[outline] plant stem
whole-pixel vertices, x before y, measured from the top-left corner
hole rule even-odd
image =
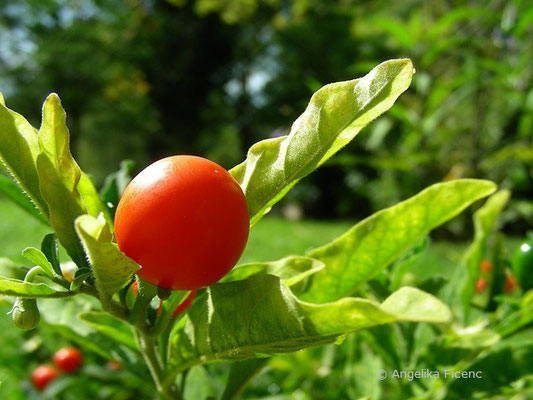
[[[157,390],[162,397],[169,399],[181,400],[182,398],[181,394],[175,390],[176,389],[172,386],[167,389],[163,387],[164,372],[162,366],[156,347],[156,338],[153,337],[144,332],[139,329],[135,330],[140,350],[154,381]]]

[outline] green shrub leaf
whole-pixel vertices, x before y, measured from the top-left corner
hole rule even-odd
[[[323,261],[327,267],[312,276],[310,288],[300,297],[304,300],[321,303],[335,300],[353,293],[359,285],[369,280],[390,264],[398,256],[413,245],[431,230],[454,217],[475,201],[492,193],[496,187],[494,183],[487,181],[466,179],[432,185],[413,197],[385,210],[378,212],[357,224],[344,234],[330,243],[308,253],[308,256]]]
[[[37,158],[39,154],[39,145],[36,129],[31,124],[20,115],[10,110],[2,103],[0,106],[0,159],[4,167],[35,205],[44,216],[48,218],[48,207],[40,191],[39,184],[39,176],[37,170]]]
[[[235,267],[229,274],[224,277],[222,281],[226,282],[245,279],[256,274],[269,274],[279,276],[289,287],[299,282],[324,268],[324,264],[317,260],[307,257],[289,256],[277,261],[269,262],[261,262],[245,264]]]
[[[56,298],[70,296],[74,293],[67,291],[59,291],[43,283],[31,283],[16,279],[0,277],[0,295],[23,297],[52,297]]]
[[[354,138],[360,130],[391,107],[399,96],[409,87],[414,70],[411,61],[407,59],[384,61],[363,78],[326,85],[314,94],[304,113],[295,121],[288,136],[261,141],[250,148],[246,160],[230,171],[241,186],[246,197],[252,226],[302,178],[313,171]]]
[[[41,250],[48,260],[52,266],[53,270],[60,276],[62,276],[62,273],[59,260],[59,251],[57,239],[54,233],[46,234],[41,243]]]
[[[37,159],[41,192],[47,203],[50,210],[50,221],[56,233],[58,239],[73,260],[80,266],[86,265],[83,249],[75,233],[74,226],[75,218],[86,213],[85,206],[77,188],[81,175],[80,169],[71,155],[69,147],[69,134],[66,124],[66,115],[56,94],[50,94],[43,105],[43,119],[38,138],[40,149],[40,153]]]
[[[417,289],[405,287],[391,295],[382,305],[366,299],[346,298],[327,304],[312,304],[298,300],[280,278],[272,275],[255,275],[245,280],[216,284],[208,288],[205,295],[195,302],[188,313],[189,317],[184,325],[178,324],[172,332],[169,346],[169,365],[175,374],[199,363],[212,360],[247,359],[280,353],[292,352],[309,347],[338,341],[344,335],[363,328],[402,320],[411,321],[448,322],[451,315],[446,305],[430,295]]]
[[[45,255],[42,251],[36,248],[32,247],[28,247],[23,250],[22,253],[23,256],[30,261],[41,267],[49,277],[54,277],[54,268]]]
[[[4,194],[8,198],[39,221],[45,225],[49,225],[47,218],[42,214],[28,196],[24,193],[23,189],[12,180],[5,176],[0,173],[0,193]]]
[[[80,313],[78,316],[79,319],[90,326],[97,331],[110,338],[128,347],[133,350],[138,351],[138,347],[133,334],[132,327],[123,321],[114,317],[106,312],[89,311],[89,312]]]
[[[96,218],[88,215],[84,215],[77,218],[75,222],[76,230],[81,240],[86,251],[91,264],[97,287],[103,303],[108,300],[120,289],[130,282],[133,273],[139,269],[139,266],[121,252],[116,244],[112,242],[112,236],[108,225],[102,214]]]

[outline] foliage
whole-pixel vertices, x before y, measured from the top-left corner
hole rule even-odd
[[[364,140],[356,141],[288,195],[283,203],[296,204],[309,216],[360,218],[399,201],[437,181],[459,178],[482,178],[492,180],[515,193],[503,218],[507,230],[522,235],[533,217],[531,132],[533,128],[530,1],[473,1],[463,4],[439,0],[422,4],[413,0],[391,3],[383,0],[368,2],[355,1],[201,0],[158,1],[154,2],[91,1],[78,2],[5,0],[0,7],[0,31],[5,43],[0,50],[1,79],[5,80],[7,101],[37,125],[39,111],[31,106],[41,100],[42,93],[57,91],[69,107],[69,125],[72,131],[72,150],[79,162],[95,176],[98,184],[124,158],[134,159],[138,167],[163,156],[178,153],[202,154],[228,168],[242,160],[248,147],[261,139],[283,135],[289,131],[290,124],[304,109],[311,94],[325,83],[350,79],[387,58],[402,56],[412,58],[418,71],[413,80],[413,90],[399,100],[389,113],[367,130]],[[467,214],[446,227],[448,232],[465,238],[470,225]]]
[[[43,321],[67,338],[109,360],[116,360],[133,372],[144,360],[159,396],[179,399],[189,383],[177,377],[197,365],[224,360],[249,360],[251,368],[234,370],[225,392],[227,397],[242,390],[240,386],[261,366],[255,359],[341,341],[354,331],[394,322],[409,321],[449,324],[453,316],[441,300],[419,289],[406,286],[392,292],[385,298],[378,299],[362,290],[377,274],[430,230],[450,219],[470,204],[494,191],[494,183],[478,180],[455,181],[435,185],[406,201],[370,217],[319,250],[309,252],[306,258],[288,257],[273,263],[257,263],[236,268],[223,282],[212,285],[197,297],[185,316],[172,318],[173,311],[188,294],[180,291],[166,293],[137,277],[138,293],[133,301],[127,300],[130,283],[138,266],[121,252],[113,241],[112,224],[105,219],[108,212],[89,178],[79,168],[69,151],[69,135],[58,97],[52,93],[44,103],[42,127],[37,131],[19,115],[2,105],[2,123],[21,141],[27,141],[34,147],[1,145],[0,153],[7,169],[24,190],[33,187],[27,194],[55,230],[58,241],[78,267],[71,280],[58,265],[57,243],[55,236],[46,236],[40,249],[28,248],[22,254],[37,265],[29,270],[24,279],[2,278],[0,294],[27,299],[48,298],[39,302]],[[232,171],[243,188],[253,224],[300,179],[311,172],[352,140],[359,130],[389,108],[409,84],[414,70],[409,60],[392,60],[379,65],[363,78],[326,86],[316,93],[288,136],[264,141],[252,146],[247,160]],[[165,302],[156,314],[150,303],[157,298]],[[375,250],[383,240],[389,244],[381,254]],[[348,297],[357,291],[368,296],[360,298]],[[364,246],[351,248],[354,237]],[[373,265],[360,264],[365,260],[376,259]],[[64,303],[54,310],[52,301]],[[37,173],[25,175],[26,168]]]

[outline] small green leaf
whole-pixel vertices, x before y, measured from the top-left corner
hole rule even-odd
[[[299,300],[279,278],[271,275],[255,275],[245,280],[216,284],[206,289],[206,294],[196,301],[188,312],[189,317],[183,325],[177,324],[171,334],[169,346],[169,381],[176,374],[197,364],[215,360],[241,360],[294,351],[313,346],[336,342],[345,335],[360,329],[397,321],[411,321],[448,322],[451,315],[446,305],[430,295],[417,289],[405,287],[390,296],[382,305],[366,299],[346,298],[328,304],[312,304]]]
[[[36,161],[39,153],[39,146],[36,129],[20,115],[10,110],[2,103],[0,106],[0,161],[8,172],[12,175],[14,179],[43,215],[48,219],[48,207],[40,191]]]
[[[407,287],[403,287],[389,296],[381,305],[381,309],[393,315],[402,320],[434,322],[438,323],[451,321],[452,315],[448,307],[444,306],[440,300],[416,288]]]
[[[120,163],[120,169],[106,177],[105,181],[100,193],[102,200],[113,215],[114,215],[118,203],[123,192],[131,179],[131,174],[133,170],[134,162],[130,160],[125,160]]]
[[[245,279],[256,274],[268,274],[275,275],[283,279],[285,284],[291,286],[299,282],[324,268],[324,264],[317,260],[307,257],[290,256],[280,260],[271,262],[253,263],[245,264],[235,267],[229,274],[224,277],[222,281],[226,282]]]
[[[86,251],[91,264],[97,287],[103,302],[109,300],[116,292],[129,283],[134,272],[138,270],[139,266],[121,252],[116,244],[112,242],[112,236],[108,225],[102,214],[96,218],[88,215],[84,215],[77,218],[75,222],[76,230],[83,245]]]
[[[60,276],[62,276],[62,272],[60,267],[59,256],[59,252],[58,243],[55,234],[51,233],[46,235],[41,243],[41,250],[48,260],[52,266],[54,271]]]
[[[309,290],[301,296],[304,300],[321,303],[335,300],[353,293],[359,285],[369,280],[390,264],[399,255],[413,245],[431,230],[454,217],[475,201],[492,193],[495,189],[495,184],[488,181],[466,179],[432,185],[414,196],[390,208],[381,211],[362,221],[334,241],[308,253],[308,256],[322,261],[327,267],[312,276]]]
[[[86,213],[85,205],[78,190],[78,186],[81,176],[81,171],[70,153],[69,144],[69,133],[66,124],[66,114],[62,107],[58,96],[53,93],[46,100],[43,106],[43,120],[38,136],[40,152],[37,158],[37,163],[41,192],[50,210],[50,221],[59,241],[73,260],[80,266],[86,265],[85,255],[74,229],[74,221],[77,217]]]
[[[82,171],[77,187],[82,199],[88,214],[95,217],[102,213],[111,227],[113,224],[113,220],[110,215],[107,207],[103,203],[100,198],[98,192],[89,176]]]
[[[499,216],[510,198],[510,192],[507,190],[500,190],[489,198],[483,206],[474,213],[474,240],[467,250],[464,260],[462,264],[463,270],[457,272],[462,274],[466,267],[466,273],[463,279],[463,284],[458,286],[462,289],[461,297],[462,301],[462,308],[461,312],[464,316],[468,316],[470,308],[470,302],[474,294],[476,281],[479,276],[479,268],[480,264],[487,252],[487,243],[494,229]]]
[[[89,276],[91,276],[92,271],[88,268],[81,268],[76,270],[74,278],[70,286],[70,290],[73,291],[77,290]]]
[[[0,277],[0,295],[23,297],[48,297],[55,298],[71,296],[75,293],[68,291],[58,291],[51,287],[43,283],[31,283],[20,280],[8,278]]]
[[[59,299],[48,300],[46,299],[40,300],[39,305],[43,322],[47,323],[47,328],[51,329],[70,341],[109,360],[114,360],[120,363],[126,367],[132,372],[144,377],[149,373],[144,364],[139,358],[137,353],[120,343],[97,331],[88,324],[80,323],[78,316],[81,313],[90,312],[99,306],[98,301],[92,297],[81,295],[67,300]]]
[[[79,319],[90,326],[97,331],[110,338],[126,346],[135,351],[138,351],[138,347],[133,334],[132,327],[126,323],[119,319],[118,319],[107,313],[103,312],[89,311],[91,312],[84,312],[78,315]]]
[[[414,70],[411,61],[407,59],[384,61],[363,78],[326,85],[314,94],[306,110],[294,123],[288,136],[261,141],[250,148],[245,161],[230,171],[233,176],[239,183],[246,197],[252,226],[302,178],[317,168],[349,142],[368,124],[391,107],[399,96],[409,87]]]
[[[46,274],[50,277],[54,277],[54,269],[51,264],[43,253],[38,249],[33,247],[29,247],[22,250],[22,254],[25,258],[39,266],[42,267]]]
[[[39,221],[45,225],[49,225],[47,218],[42,214],[28,196],[24,193],[23,189],[12,180],[5,176],[0,173],[0,193],[4,194],[8,198]]]

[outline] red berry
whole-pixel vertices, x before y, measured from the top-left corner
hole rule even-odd
[[[487,281],[483,278],[478,278],[478,279],[476,282],[475,289],[477,293],[480,293],[484,291],[487,285]]]
[[[34,370],[32,374],[32,382],[35,388],[40,391],[44,390],[48,385],[51,382],[57,378],[60,374],[59,370],[53,366],[49,365],[41,365]]]
[[[73,347],[66,347],[59,350],[54,354],[53,359],[54,364],[59,368],[65,372],[69,373],[74,372],[80,368],[83,362],[83,356],[81,352],[77,349]]]
[[[110,369],[114,370],[118,370],[122,368],[122,365],[119,363],[115,361],[109,361],[108,364],[107,364]]]
[[[157,161],[146,168],[129,183],[120,200],[115,214],[115,235],[119,249],[141,266],[137,274],[149,282],[166,289],[183,290],[194,290],[214,284],[230,271],[237,262],[243,251],[249,234],[249,219],[246,199],[238,183],[229,172],[213,162],[203,158],[192,156],[173,156]]]
[[[492,264],[491,262],[487,260],[483,260],[480,264],[480,269],[482,272],[489,273],[492,271]]]
[[[512,291],[513,291],[516,286],[516,281],[515,277],[511,274],[508,274],[506,277],[505,292],[508,293]]]

